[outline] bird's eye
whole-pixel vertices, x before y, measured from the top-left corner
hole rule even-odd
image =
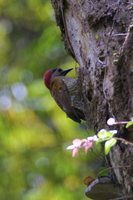
[[[51,71],[55,72],[56,70],[56,68]]]

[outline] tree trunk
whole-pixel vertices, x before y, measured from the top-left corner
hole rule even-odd
[[[57,23],[61,30],[62,35],[66,48],[73,57],[79,64],[78,75],[81,85],[81,91],[84,101],[84,114],[85,114],[88,127],[97,131],[103,128],[108,128],[106,122],[109,117],[114,117],[117,121],[125,120],[129,120],[132,115],[133,117],[133,23],[133,4],[132,0],[75,0],[51,0],[54,8]],[[120,190],[126,195],[132,195],[133,189],[133,146],[122,144],[117,144],[110,152],[109,158],[113,173],[114,173],[118,182],[122,189]],[[132,140],[131,134],[133,134],[132,129],[131,131],[124,129],[126,134],[128,133],[128,140]]]

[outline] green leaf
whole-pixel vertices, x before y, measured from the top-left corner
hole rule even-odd
[[[115,138],[113,138],[111,139],[107,141],[106,140],[105,147],[105,154],[107,155],[110,151],[111,147],[115,145],[117,141]]]
[[[114,134],[113,133],[108,131],[104,129],[100,130],[102,131],[99,131],[97,135],[98,135],[99,139],[106,140],[111,139],[112,138]]]
[[[129,121],[126,125],[126,128],[128,128],[133,125],[133,121]]]

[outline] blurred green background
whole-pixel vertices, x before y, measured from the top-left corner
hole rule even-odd
[[[70,152],[65,149],[71,142],[75,138],[83,138],[88,136],[85,130],[76,123],[66,117],[66,115],[59,109],[47,90],[44,86],[42,78],[44,73],[48,68],[52,68],[57,66],[67,68],[76,66],[76,62],[70,58],[64,48],[64,45],[61,39],[60,32],[55,22],[53,10],[50,0],[0,0],[0,90],[0,200],[42,200],[46,199],[53,200],[82,200],[87,199],[84,194],[85,185],[83,183],[83,178],[92,172],[92,176],[94,171],[88,170],[87,160],[89,160],[90,155],[85,155],[82,152],[77,158],[72,158]],[[74,69],[71,75],[74,76]]]

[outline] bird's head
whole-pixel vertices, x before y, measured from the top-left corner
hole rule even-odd
[[[68,72],[72,70],[72,67],[71,69],[63,70],[59,68],[53,68],[55,69],[50,69],[45,72],[43,76],[43,79],[45,84],[48,89],[50,89],[51,82],[53,78],[60,76],[65,76]]]

